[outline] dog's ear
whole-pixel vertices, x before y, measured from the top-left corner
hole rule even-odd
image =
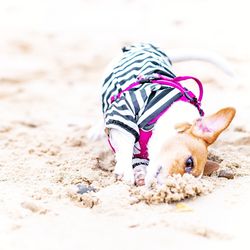
[[[192,125],[190,123],[184,122],[186,123],[179,123],[175,125],[175,129],[176,129],[178,133],[182,133],[189,129]]]
[[[209,145],[213,143],[217,138],[220,134],[223,131],[228,127],[234,117],[236,112],[234,108],[230,107],[228,107],[220,110],[214,114],[210,116],[202,118],[197,119],[194,123],[191,128],[191,133],[197,137],[201,138],[202,139]]]
[[[203,175],[208,176],[212,175],[211,174],[219,169],[220,165],[216,162],[209,160],[208,159],[205,165]]]

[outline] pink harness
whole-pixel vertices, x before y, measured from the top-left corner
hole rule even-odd
[[[199,112],[200,116],[204,116],[204,112],[201,108],[201,103],[203,96],[203,88],[202,84],[199,79],[189,76],[181,76],[173,78],[169,78],[165,76],[159,74],[155,74],[149,78],[143,78],[142,76],[138,77],[138,81],[136,81],[120,92],[118,94],[111,97],[111,103],[120,98],[123,93],[141,84],[148,82],[155,84],[159,84],[168,86],[173,88],[177,88],[183,95],[176,101],[181,101],[189,103],[195,106]],[[145,131],[141,129],[139,130],[140,134],[139,144],[140,146],[140,154],[134,154],[134,158],[148,159],[148,151],[147,147],[149,139],[152,135],[152,130],[148,131]],[[182,86],[180,82],[187,80],[194,80],[197,84],[199,88],[199,97],[197,98],[194,93]],[[156,117],[147,124],[155,124],[158,120],[171,106],[168,107]],[[109,140],[110,147],[115,151],[110,142]]]

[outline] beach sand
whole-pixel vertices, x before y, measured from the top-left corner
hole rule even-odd
[[[27,0],[1,1],[0,16],[0,112],[1,116],[0,129],[0,250],[95,249],[213,249],[249,249],[250,197],[248,193],[250,186],[250,104],[249,100],[250,88],[250,36],[247,32],[250,19],[246,1],[184,0],[171,1],[113,0],[106,1],[70,0],[37,1]],[[234,106],[238,111],[232,124],[210,148],[210,156],[220,162],[221,169],[233,172],[234,179],[220,178],[216,175],[203,179],[213,186],[209,193],[174,203],[150,204],[135,199],[136,189],[115,181],[113,175],[114,157],[105,138],[93,142],[88,139],[87,132],[101,117],[100,100],[100,89],[102,74],[110,60],[119,52],[121,46],[135,42],[151,42],[165,49],[197,49],[214,52],[224,57],[235,72],[235,77],[230,77],[214,66],[204,62],[184,62],[173,65],[176,75],[194,75],[204,83],[205,94],[203,107],[208,115],[226,106]],[[93,186],[97,191],[82,195],[76,194],[77,185]]]

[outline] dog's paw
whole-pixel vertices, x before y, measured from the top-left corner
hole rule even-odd
[[[123,181],[128,184],[130,185],[134,185],[135,182],[133,170],[129,171],[126,171],[123,176]]]
[[[133,169],[134,173],[135,185],[137,186],[141,186],[145,185],[146,168],[146,167],[147,166],[138,166]]]
[[[127,166],[126,169],[126,171],[122,170],[125,168],[121,167],[120,167],[116,165],[114,173],[115,173],[116,180],[122,181],[130,185],[133,185],[135,183],[134,174],[132,168],[132,167]]]
[[[135,180],[133,175],[121,175],[115,174],[116,179],[117,181],[121,181],[129,185],[133,185],[135,184]]]

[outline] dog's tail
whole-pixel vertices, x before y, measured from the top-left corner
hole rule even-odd
[[[92,141],[96,141],[101,139],[105,137],[104,127],[104,123],[103,119],[99,119],[99,117],[97,121],[95,121],[95,122],[87,132],[87,138]]]
[[[232,68],[226,60],[226,59],[213,52],[209,51],[199,50],[185,50],[180,49],[176,50],[170,50],[168,51],[168,55],[171,60],[173,63],[185,61],[189,61],[196,60],[208,62],[215,65],[216,66],[222,70],[223,72],[231,77],[235,77],[235,74]]]

